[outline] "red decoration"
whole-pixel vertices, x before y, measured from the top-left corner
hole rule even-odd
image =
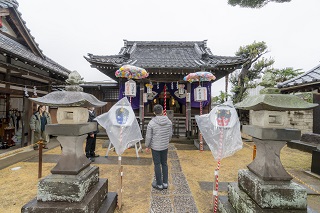
[[[164,85],[164,106],[163,115],[167,115],[166,110],[166,85]]]

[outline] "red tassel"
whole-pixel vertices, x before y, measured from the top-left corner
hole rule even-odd
[[[2,16],[0,16],[0,28],[2,28],[3,27]]]

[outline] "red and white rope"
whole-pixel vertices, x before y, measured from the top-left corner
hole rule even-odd
[[[163,115],[167,116],[165,115],[167,115],[166,110],[166,100],[167,96],[166,95],[166,85],[164,85],[164,106]]]
[[[199,146],[199,150],[202,151],[203,151],[203,138],[201,133],[200,131],[199,135],[200,133],[199,138],[200,136],[199,141],[200,141]],[[200,117],[202,114],[202,103],[200,100]]]
[[[223,129],[221,126],[220,128],[219,146],[218,151],[218,160],[217,167],[215,171],[215,189],[213,190],[214,200],[214,209],[213,207],[214,213],[218,212],[217,211],[218,207],[218,197],[219,181],[218,179],[220,166],[221,164],[221,158],[223,145],[223,141],[224,135]],[[222,119],[222,126],[224,126],[224,123]]]

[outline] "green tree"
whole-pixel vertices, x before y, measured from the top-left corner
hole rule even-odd
[[[220,94],[219,95],[212,98],[212,102],[221,104],[225,102],[226,100],[227,102],[228,97],[231,97],[231,95],[226,93],[227,92],[220,91]]]
[[[280,83],[286,81],[295,77],[303,73],[301,70],[302,69],[294,69],[291,67],[286,67],[288,68],[278,69],[271,69],[266,71],[262,79],[262,81],[259,85],[266,87],[272,87],[276,86],[277,83]]]
[[[266,71],[271,69],[271,65],[273,65],[274,61],[273,59],[267,59],[262,56],[268,53],[267,47],[266,43],[262,41],[263,42],[255,42],[249,45],[241,46],[236,53],[237,56],[243,56],[247,58],[247,61],[243,64],[242,69],[234,72],[230,76],[230,82],[232,86],[231,91],[234,93],[232,98],[234,103],[241,102],[248,94],[247,89],[254,88],[258,85],[255,80],[261,78],[261,74]]]
[[[286,2],[290,2],[292,0],[228,0],[228,4],[235,6],[239,5],[240,7],[255,8],[260,8],[266,5],[267,3],[271,2],[282,3]]]

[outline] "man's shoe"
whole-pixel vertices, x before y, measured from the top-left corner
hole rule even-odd
[[[162,189],[163,191],[163,186],[161,185],[156,185],[152,187],[154,188],[161,191]]]
[[[94,153],[93,158],[99,157],[101,155],[95,154]]]
[[[163,190],[163,185],[157,185],[155,181],[153,181],[152,186],[154,188],[158,190]]]
[[[168,188],[168,184],[167,183],[163,183],[163,189],[167,189]]]
[[[48,149],[48,146],[43,146],[43,149]]]

